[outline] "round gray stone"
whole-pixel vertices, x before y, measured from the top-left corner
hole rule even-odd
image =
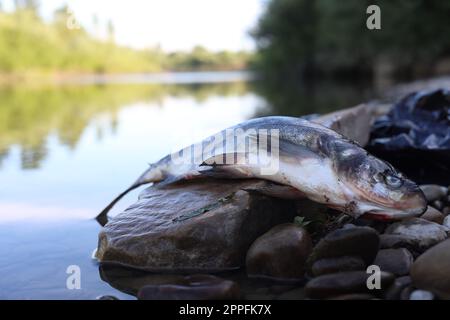
[[[352,271],[348,272],[343,272],[323,275],[310,280],[305,287],[305,291],[308,297],[315,299],[321,299],[345,294],[382,292],[388,288],[393,282],[395,278],[393,274],[385,272],[380,272],[380,289],[376,289],[370,290],[367,284],[368,278],[372,275],[362,271]]]
[[[344,256],[354,256],[361,257],[366,264],[370,264],[374,259],[379,248],[379,235],[375,230],[369,227],[356,227],[334,230],[321,239],[314,248],[308,263],[311,265],[316,261],[320,259]]]
[[[450,266],[450,238],[430,249],[417,258],[411,269],[411,275],[414,286],[420,289],[430,291],[437,295],[439,297],[445,299],[450,299],[450,278],[449,274]]]
[[[411,253],[407,249],[403,248],[397,249],[383,249],[379,251],[373,263],[374,264],[380,267],[381,270],[392,273],[398,276],[408,275],[413,262],[413,257]]]
[[[436,223],[432,222],[419,218],[411,218],[392,224],[386,229],[385,234],[398,235],[402,236],[407,239],[414,244],[416,251],[422,252],[447,238],[447,228],[443,226]]]

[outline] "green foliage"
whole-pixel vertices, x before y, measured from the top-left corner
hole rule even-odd
[[[108,39],[103,41],[95,38],[86,32],[83,28],[70,30],[67,26],[67,6],[57,10],[51,23],[44,23],[35,11],[36,1],[25,1],[15,12],[11,13],[0,12],[0,73],[7,74],[13,73],[22,75],[66,73],[116,73],[151,72],[169,70],[219,70],[244,69],[250,54],[243,52],[211,52],[201,47],[196,48],[190,52],[177,52],[169,55],[156,48],[141,50],[137,50],[114,44],[114,27],[112,23],[108,22]]]
[[[302,78],[312,70],[322,74],[361,74],[366,75],[372,73],[378,62],[382,59],[393,64],[398,72],[416,72],[420,69],[425,72],[431,72],[439,59],[450,55],[450,25],[447,20],[450,15],[450,2],[438,0],[381,0],[375,1],[353,0],[340,1],[330,0],[270,0],[253,33],[259,49],[259,54],[255,62],[256,68],[272,77],[279,75],[295,78]],[[366,25],[366,10],[369,4],[378,4],[381,9],[381,30],[367,30]]]
[[[211,52],[201,46],[197,46],[190,52],[175,52],[169,55],[168,58],[167,68],[173,70],[231,70],[229,69],[237,70],[246,68],[248,61],[252,58],[252,54],[242,51],[237,52],[225,51],[221,51],[216,53]]]
[[[71,30],[66,27],[66,19],[59,15],[52,24],[45,24],[30,10],[20,10],[12,14],[0,13],[0,71],[4,73],[13,72],[27,74],[62,71],[69,72],[123,72],[156,71],[160,70],[162,53],[154,50],[133,50],[125,47],[117,46],[110,42],[104,42],[93,38],[83,29]]]
[[[305,228],[307,226],[312,222],[310,221],[306,221],[305,217],[297,216],[294,219],[294,224],[299,227]]]

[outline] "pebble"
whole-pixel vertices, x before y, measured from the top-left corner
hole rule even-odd
[[[364,270],[366,265],[362,259],[358,257],[346,256],[341,257],[327,258],[317,260],[312,266],[311,271],[314,276],[319,276],[325,274],[347,271]]]
[[[312,265],[316,261],[320,259],[344,256],[354,256],[361,257],[366,265],[370,264],[374,259],[379,248],[379,235],[375,230],[369,227],[356,227],[334,230],[321,239],[314,248],[309,259],[309,264]]]
[[[408,275],[413,262],[413,257],[411,253],[407,249],[403,248],[399,248],[397,249],[383,249],[379,251],[373,263],[375,265],[379,266],[382,271],[390,272],[397,276]]]
[[[411,286],[406,286],[401,292],[400,296],[400,300],[409,300],[410,298],[411,293],[414,291],[414,287],[410,285]]]
[[[411,269],[411,275],[414,286],[419,289],[431,291],[440,298],[446,299],[450,299],[450,278],[449,274],[450,266],[450,238],[444,242],[440,243],[428,250],[416,259]]]
[[[446,216],[450,214],[450,207],[446,206],[448,207],[445,207],[442,211],[442,213]]]
[[[276,278],[299,279],[304,276],[306,261],[312,249],[312,241],[308,233],[305,229],[289,223],[276,226],[255,240],[247,252],[246,261],[246,269],[249,276],[263,276]]]
[[[306,284],[305,289],[306,294],[309,298],[320,299],[346,294],[357,293],[369,293],[372,291],[368,289],[367,280],[370,275],[364,271],[350,271],[348,272],[344,272],[322,275],[311,280]],[[392,284],[395,278],[394,275],[386,272],[381,272],[381,288],[379,292],[381,292]]]
[[[442,210],[444,207],[444,203],[442,201],[438,200],[437,200],[433,202],[432,205],[432,206],[438,210]]]
[[[450,230],[450,215],[448,216],[446,216],[443,221],[442,225],[445,227],[449,228]]]
[[[432,202],[439,199],[444,197],[447,193],[447,188],[442,186],[429,184],[431,185],[421,185],[420,188],[423,191],[426,198],[428,202]]]
[[[277,297],[277,300],[300,300],[305,299],[305,292],[304,288],[295,288],[297,289],[290,290],[286,292],[285,292]]]
[[[390,286],[386,292],[385,291],[384,298],[387,300],[399,300],[403,289],[409,286],[411,286],[412,280],[410,276],[402,276],[404,277],[399,277],[395,279],[394,283]]]
[[[409,240],[414,246],[415,251],[422,252],[447,238],[447,228],[436,223],[419,218],[410,218],[402,221],[394,223],[386,229],[385,234],[398,235],[402,236]]]
[[[432,292],[423,290],[414,290],[410,295],[410,300],[434,300],[434,296]]]
[[[442,223],[445,217],[440,211],[435,208],[431,206],[428,206],[426,211],[419,217],[428,221],[434,222],[439,224],[443,224]]]
[[[415,241],[414,241],[407,237],[401,235],[387,234],[384,234],[380,235],[380,248],[382,249],[397,248],[406,248],[412,253],[414,257],[418,256],[420,254],[415,251],[417,246],[416,245]]]

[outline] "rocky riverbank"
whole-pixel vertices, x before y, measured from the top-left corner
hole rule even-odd
[[[306,200],[280,199],[267,196],[267,189],[280,188],[280,193],[284,192],[281,186],[262,180],[205,180],[158,187],[152,186],[143,192],[136,203],[106,223],[99,236],[99,244],[96,256],[101,263],[101,277],[116,288],[144,299],[330,299],[347,300],[370,299],[450,299],[450,278],[447,271],[450,266],[450,186],[421,185],[429,205],[427,211],[419,217],[398,221],[373,221],[360,218],[355,220],[339,212]],[[313,119],[346,135],[364,145],[368,142],[371,125],[375,117],[390,110],[384,106],[368,104]]]

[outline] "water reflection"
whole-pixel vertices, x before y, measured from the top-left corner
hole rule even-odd
[[[95,130],[99,141],[106,134],[105,129],[114,134],[118,125],[117,112],[122,108],[131,104],[141,102],[161,106],[163,99],[169,97],[176,98],[191,97],[196,103],[201,103],[213,96],[227,97],[232,96],[238,97],[244,95],[247,91],[245,83],[241,82],[207,85],[201,84],[173,85],[107,85],[47,87],[30,88],[22,87],[4,88],[0,90],[0,166],[9,153],[11,146],[20,146],[21,150],[20,161],[22,169],[37,169],[50,151],[46,145],[47,138],[53,133],[61,145],[74,149],[87,126],[100,115],[105,118],[104,126],[96,126]]]

